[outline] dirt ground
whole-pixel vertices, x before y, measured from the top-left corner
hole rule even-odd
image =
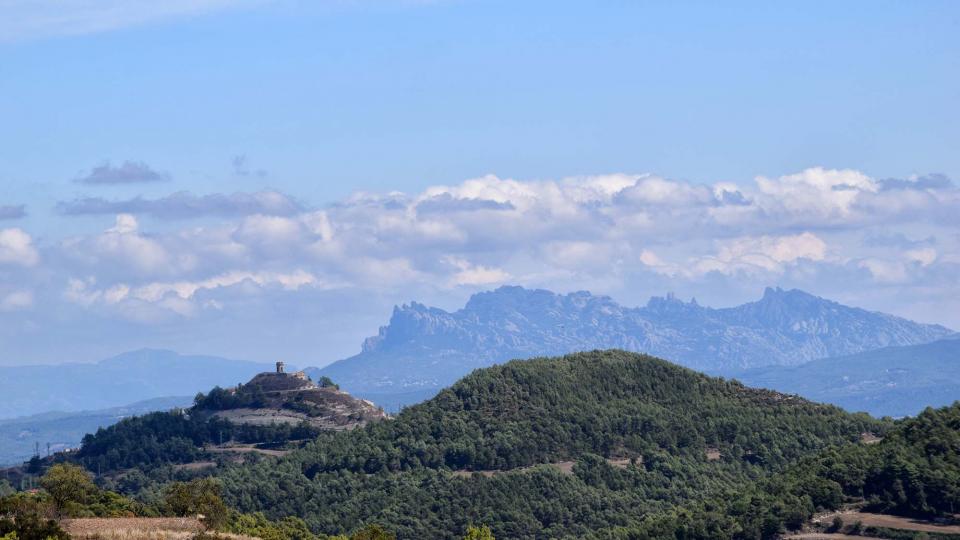
[[[951,525],[939,524],[934,522],[896,516],[861,512],[849,511],[826,515],[824,523],[830,523],[834,516],[838,516],[843,520],[845,525],[850,525],[859,520],[865,527],[870,526],[894,529],[898,529],[927,532],[936,532],[946,534],[960,534],[960,525]]]
[[[849,526],[859,521],[865,527],[874,527],[890,529],[947,534],[960,534],[960,525],[952,524],[944,524],[928,521],[896,516],[857,511],[852,509],[839,512],[820,514],[814,517],[813,522],[822,526],[829,526],[837,516],[843,521],[844,526]],[[831,534],[819,532],[803,532],[786,536],[785,539],[796,540],[836,540],[873,538],[864,536],[853,536],[842,534]]]

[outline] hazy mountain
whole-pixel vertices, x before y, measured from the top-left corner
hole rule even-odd
[[[394,308],[389,324],[363,343],[362,353],[308,373],[328,376],[356,395],[380,397],[383,403],[396,393],[422,397],[425,390],[442,388],[473,369],[512,359],[596,349],[614,348],[653,354],[699,370],[727,370],[769,365],[795,365],[821,358],[855,353],[893,345],[911,345],[933,341],[953,333],[942,326],[920,324],[890,315],[849,307],[797,290],[767,289],[760,300],[732,308],[714,309],[668,296],[652,298],[645,307],[623,307],[608,297],[579,292],[564,295],[518,287],[503,287],[472,296],[464,308],[453,313],[415,303]]]
[[[812,400],[836,404],[850,411],[865,411],[877,416],[898,416],[915,415],[928,406],[937,407],[948,405],[960,399],[960,337],[921,345],[889,347],[848,356],[817,360],[798,366],[757,368],[733,374],[745,384],[798,394]]]
[[[233,360],[210,356],[182,355],[172,351],[144,349],[126,353],[92,364],[75,364],[0,367],[0,418],[9,418],[51,411],[77,411],[110,408],[157,397],[176,395],[188,395],[207,390],[215,385],[231,386],[248,379],[257,373],[273,369],[262,363]]]
[[[193,400],[192,396],[156,398],[124,406],[100,410],[68,413],[60,412],[51,412],[25,417],[0,420],[0,466],[20,463],[30,458],[35,453],[35,444],[39,444],[40,455],[46,455],[48,448],[52,452],[78,447],[85,434],[96,432],[98,428],[110,426],[127,417],[178,407],[189,406]]]

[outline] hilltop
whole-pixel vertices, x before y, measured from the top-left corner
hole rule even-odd
[[[332,377],[352,393],[389,403],[409,403],[428,396],[474,369],[517,358],[565,354],[577,351],[614,348],[657,355],[698,370],[719,371],[771,365],[795,365],[816,359],[852,354],[883,347],[927,343],[953,334],[949,329],[847,306],[797,290],[766,289],[761,300],[730,308],[716,309],[668,296],[652,298],[645,307],[627,308],[606,297],[580,291],[564,295],[518,287],[505,287],[474,295],[461,310],[450,312],[416,303],[395,307],[389,323],[364,342],[361,353],[307,373]]]
[[[620,527],[639,525],[648,513],[662,511],[746,484],[769,473],[781,470],[795,459],[833,444],[857,444],[864,432],[882,434],[889,424],[778,392],[748,388],[736,382],[709,377],[653,357],[620,351],[597,351],[514,362],[475,371],[425,403],[404,409],[397,417],[345,433],[323,433],[314,442],[276,462],[229,468],[220,475],[228,501],[242,511],[262,510],[272,517],[301,515],[315,531],[331,534],[376,521],[398,532],[400,538],[445,538],[473,523],[487,523],[504,538],[593,537]]]
[[[257,373],[248,383],[226,389],[216,388],[206,395],[198,395],[193,408],[194,414],[225,420],[235,424],[244,425],[306,424],[316,428],[338,430],[351,429],[386,417],[385,413],[371,402],[351,397],[325,377],[319,385],[310,380],[304,372],[286,373],[282,362],[278,362],[276,372]]]
[[[216,387],[206,394],[197,394],[192,407],[128,418],[85,437],[79,450],[67,457],[101,473],[114,473],[133,468],[148,472],[170,466],[179,471],[217,466],[233,461],[243,462],[251,454],[279,456],[327,431],[351,430],[386,418],[386,414],[370,402],[352,397],[327,379],[315,384],[303,372],[285,373],[282,363],[277,363],[277,371],[258,373],[247,383],[228,388]]]

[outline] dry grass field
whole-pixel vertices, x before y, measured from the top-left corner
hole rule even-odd
[[[946,524],[897,516],[853,511],[846,511],[825,515],[822,519],[824,523],[830,523],[834,517],[840,517],[846,526],[860,521],[865,527],[871,526],[876,527],[933,533],[950,534],[960,534],[960,525]]]
[[[960,535],[960,525],[940,523],[897,516],[864,512],[852,509],[844,511],[820,514],[814,517],[813,523],[823,527],[832,523],[834,518],[839,517],[846,527],[858,522],[865,527],[874,527],[922,533],[938,533],[948,535]],[[867,536],[854,536],[838,533],[827,533],[812,531],[808,531],[786,536],[786,540],[842,540],[856,538],[863,539],[874,538]]]
[[[64,520],[62,526],[74,539],[83,540],[188,540],[203,530],[202,524],[196,518],[85,518],[79,519]],[[226,534],[218,534],[219,537],[237,540],[258,540],[252,537]]]

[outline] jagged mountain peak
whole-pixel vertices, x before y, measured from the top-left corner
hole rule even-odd
[[[699,305],[695,298],[692,298],[690,302],[686,302],[676,297],[674,293],[668,293],[664,296],[654,296],[649,299],[644,309],[647,312],[657,314],[690,314],[709,309]]]
[[[734,307],[716,309],[670,295],[652,298],[644,307],[624,307],[609,298],[584,291],[560,294],[546,290],[509,286],[473,295],[462,309],[451,312],[414,302],[395,308],[389,324],[365,341],[362,353],[320,370],[354,393],[387,391],[406,392],[443,386],[474,369],[516,358],[563,354],[579,351],[614,348],[657,355],[698,370],[723,370],[772,365],[793,365],[820,358],[850,354],[887,346],[927,343],[951,334],[949,329],[847,306],[795,289],[767,288],[759,300]]]
[[[460,312],[477,314],[492,313],[501,313],[505,311],[511,311],[522,312],[550,307],[568,306],[582,308],[591,303],[613,303],[612,299],[606,296],[595,295],[588,291],[577,291],[566,294],[560,294],[544,289],[530,289],[519,286],[502,286],[494,290],[477,293],[471,296],[464,307]]]
[[[780,287],[766,287],[759,303],[774,303],[815,304],[826,304],[840,306],[839,303],[807,292],[799,289],[784,289]]]

